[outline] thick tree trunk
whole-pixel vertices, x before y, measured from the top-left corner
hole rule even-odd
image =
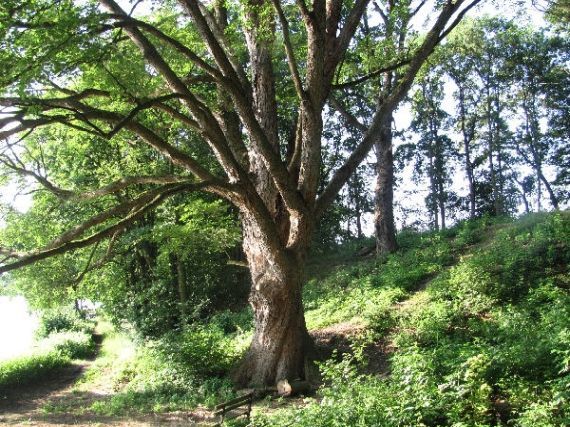
[[[247,256],[252,278],[252,287],[249,301],[254,313],[255,330],[251,345],[244,359],[235,374],[234,379],[238,384],[258,387],[274,385],[280,380],[290,380],[305,379],[306,358],[312,344],[305,322],[301,294],[302,289],[304,257],[302,253],[294,253],[285,249],[276,253],[270,250],[257,226],[244,215],[244,250]]]
[[[393,203],[393,185],[394,179],[391,124],[392,122],[392,114],[388,114],[382,124],[380,135],[376,142],[377,170],[377,179],[375,193],[375,210],[374,214],[376,243],[377,251],[378,255],[391,253],[397,250],[396,234],[394,222]]]
[[[528,200],[524,191],[524,190],[521,191],[521,195],[525,208],[525,212],[526,214],[530,213],[530,206]]]
[[[357,209],[356,216],[356,221],[357,237],[358,239],[362,239],[363,238],[362,223],[361,216],[362,216],[360,211],[358,210]]]
[[[544,184],[547,190],[552,205],[555,210],[559,210],[559,204],[558,199],[555,194],[552,188],[552,187],[542,172],[541,168],[538,169],[538,174],[539,178]]]
[[[445,208],[445,202],[442,191],[438,196],[438,201],[439,209],[441,224],[441,229],[444,230],[446,229]]]
[[[464,140],[465,152],[465,165],[467,178],[468,182],[469,198],[469,205],[470,219],[474,219],[476,215],[476,204],[475,183],[473,167],[471,162],[470,155],[469,143]]]

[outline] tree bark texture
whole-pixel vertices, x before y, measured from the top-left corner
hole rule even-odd
[[[378,255],[391,253],[397,250],[396,233],[394,221],[393,204],[394,167],[393,162],[392,132],[391,128],[392,120],[392,114],[388,114],[383,122],[380,133],[376,143],[377,175],[375,194],[375,210],[374,215],[375,231],[377,251]]]
[[[246,212],[243,216],[244,247],[252,277],[252,286],[249,301],[254,313],[255,330],[251,345],[233,379],[239,384],[259,387],[275,385],[277,381],[287,379],[305,379],[306,357],[312,343],[306,327],[301,296],[303,280],[303,258],[299,254],[284,250],[276,253],[270,250],[268,245],[264,244],[265,237],[255,222]]]

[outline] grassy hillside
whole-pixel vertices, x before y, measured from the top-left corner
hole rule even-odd
[[[263,426],[480,426],[503,425],[528,426],[570,426],[570,275],[568,269],[570,254],[570,214],[563,213],[532,215],[513,222],[483,220],[463,224],[447,232],[423,234],[406,233],[399,235],[402,251],[383,260],[349,264],[318,280],[311,281],[306,290],[307,321],[310,326],[316,328],[343,321],[363,324],[365,329],[353,339],[353,351],[324,362],[319,366],[326,383],[315,399],[306,401],[302,406],[274,412],[269,416],[260,412],[253,425]],[[367,348],[380,342],[389,364],[379,372],[370,372]]]

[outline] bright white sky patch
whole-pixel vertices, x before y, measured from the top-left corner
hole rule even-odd
[[[0,297],[0,361],[12,358],[27,352],[32,348],[34,341],[34,332],[37,326],[38,322],[37,316],[31,314],[26,300],[22,297]]]

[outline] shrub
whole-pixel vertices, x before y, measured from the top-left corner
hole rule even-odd
[[[204,377],[215,376],[219,377],[225,374],[239,355],[234,343],[233,337],[225,334],[223,330],[214,324],[193,324],[188,326],[180,333],[168,334],[161,339],[149,342],[146,347],[147,351],[162,360],[167,361],[174,366],[187,366],[193,375]]]
[[[208,323],[214,327],[220,328],[224,333],[229,334],[237,332],[241,332],[248,331],[253,329],[253,313],[250,307],[237,312],[226,310],[218,312],[210,317]]]
[[[242,333],[227,336],[217,321],[210,324],[193,324],[186,327],[182,332],[172,333],[160,339],[148,341],[142,345],[126,359],[122,358],[117,364],[117,355],[110,357],[115,369],[113,381],[118,392],[109,399],[93,404],[91,409],[100,414],[109,415],[121,415],[132,413],[179,410],[197,406],[199,404],[212,406],[221,401],[231,398],[234,394],[231,382],[223,376],[237,359],[244,347],[241,340],[248,334]],[[220,322],[229,321],[231,314],[225,314]],[[238,320],[242,315],[235,315]]]
[[[93,356],[95,349],[95,345],[90,334],[79,332],[60,332],[53,333],[47,338],[39,342],[36,349],[32,354],[5,361],[0,363],[0,389],[5,389],[9,387],[23,385],[51,375],[58,369],[69,365],[73,359],[87,358]]]
[[[48,309],[42,312],[39,322],[39,325],[36,333],[39,338],[44,338],[53,333],[68,331],[74,331],[79,332],[92,333],[94,326],[94,322],[82,318],[77,311],[70,307],[57,307],[59,308]]]
[[[40,348],[53,349],[69,359],[82,359],[92,357],[95,353],[96,347],[91,335],[83,332],[74,332],[68,331],[66,332],[61,332],[53,333],[50,335],[40,343]]]

